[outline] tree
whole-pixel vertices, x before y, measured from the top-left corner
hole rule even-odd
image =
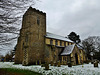
[[[73,42],[77,44],[81,42],[80,38],[81,37],[74,32],[71,32],[68,36],[69,39],[73,41]]]
[[[100,62],[100,50],[98,53],[97,51],[93,57],[94,59],[98,59]]]
[[[5,61],[12,61],[12,56],[13,58],[12,53],[11,51],[9,54],[8,52],[5,56]]]
[[[86,51],[88,55],[89,59],[92,53],[94,56],[95,53],[100,51],[100,36],[92,36],[90,37],[89,37],[85,39],[82,41],[82,45]]]
[[[0,0],[0,49],[4,48],[4,46],[8,46],[13,44],[12,43],[14,40],[15,42],[17,38],[19,33],[21,22],[22,16],[27,8],[30,6],[34,5],[35,4],[35,0]]]

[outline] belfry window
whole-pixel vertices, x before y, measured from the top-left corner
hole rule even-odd
[[[40,25],[40,20],[38,16],[37,19],[37,24]]]

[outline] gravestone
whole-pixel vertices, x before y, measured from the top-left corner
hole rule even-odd
[[[88,60],[87,59],[86,64],[89,64],[90,60]]]
[[[37,59],[35,64],[37,65],[38,64]]]
[[[66,65],[67,62],[65,61],[63,61],[63,65]]]
[[[72,66],[71,62],[68,62],[68,67],[72,67]]]
[[[52,67],[54,63],[52,62],[54,61],[51,61],[51,65]]]
[[[49,64],[47,63],[45,63],[45,70],[51,70],[49,68]]]
[[[94,64],[94,61],[91,61],[91,64]]]
[[[58,61],[58,67],[61,67],[60,61]]]
[[[83,63],[82,65],[82,69],[84,67]]]
[[[41,67],[45,67],[45,64],[41,64]]]
[[[94,67],[98,67],[98,62],[96,60],[94,63]]]
[[[54,62],[54,66],[57,66],[57,62]]]
[[[63,65],[63,61],[61,61],[61,65]]]
[[[41,65],[41,60],[39,60],[39,65]]]
[[[99,63],[99,60],[96,61]]]

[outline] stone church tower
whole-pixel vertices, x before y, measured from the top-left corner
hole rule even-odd
[[[45,51],[45,40],[44,36],[46,35],[46,13],[44,13],[41,11],[35,9],[31,7],[30,7],[23,16],[22,27],[20,31],[20,36],[19,36],[16,48],[15,59],[15,63],[21,64],[22,63],[24,65],[35,64],[36,60],[38,62],[42,62],[42,63],[44,62],[44,58],[45,54],[44,55]]]

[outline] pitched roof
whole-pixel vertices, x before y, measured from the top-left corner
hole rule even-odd
[[[14,56],[11,58],[15,58],[15,54]]]
[[[78,49],[83,50],[85,52],[87,51],[81,46],[83,45],[77,45]]]
[[[75,45],[74,43],[73,45],[69,45],[65,47],[65,48],[61,54],[62,55],[67,55],[71,54],[74,49]]]
[[[77,45],[77,46],[79,49],[83,49],[81,45]]]
[[[63,36],[57,35],[52,33],[46,32],[46,36],[47,38],[51,38],[61,40],[71,42],[73,42],[67,38]]]

